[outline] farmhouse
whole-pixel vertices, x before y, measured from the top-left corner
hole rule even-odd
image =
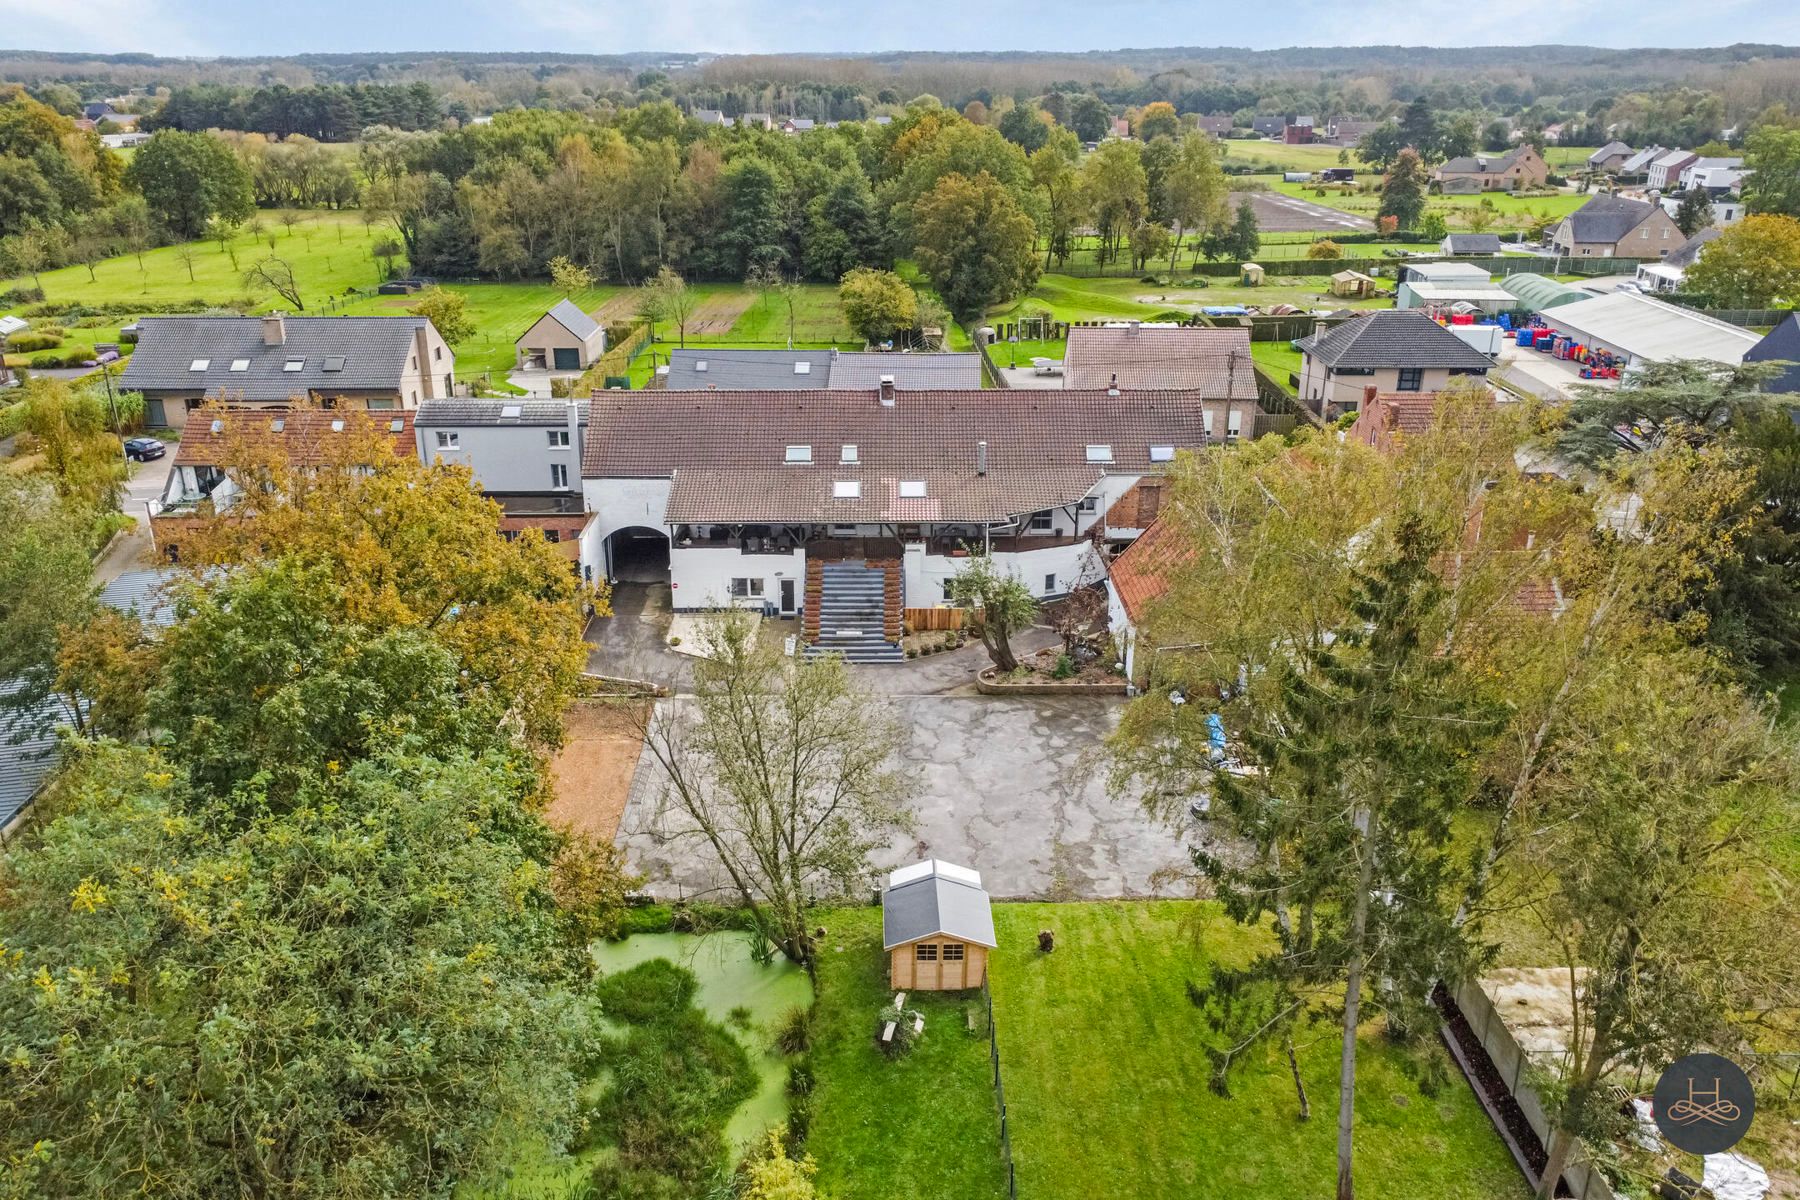
[[[1543,186],[1548,176],[1548,167],[1532,145],[1522,144],[1508,153],[1500,156],[1477,155],[1454,158],[1444,163],[1433,172],[1433,179],[1446,187],[1453,181],[1472,181],[1481,191],[1516,190]]]
[[[1657,204],[1604,193],[1594,197],[1558,225],[1550,241],[1555,253],[1579,257],[1661,258],[1683,243],[1683,235],[1668,214]]]
[[[1068,389],[1163,389],[1194,390],[1216,399],[1253,403],[1257,395],[1248,330],[1189,326],[1145,326],[1138,321],[1104,326],[1077,326],[1069,329],[1064,358],[1064,387]]]
[[[560,545],[571,562],[580,562],[582,541],[595,521],[585,509],[578,464],[590,407],[588,402],[553,400],[454,400],[429,401],[421,405],[412,422],[418,456],[425,463],[440,461],[467,465],[484,494],[502,506],[501,532],[510,538],[527,528],[537,528],[548,541]]]
[[[897,661],[904,608],[938,606],[971,551],[991,553],[996,565],[1047,598],[1066,594],[1098,574],[1093,534],[1112,504],[1142,478],[1164,474],[1178,450],[1254,437],[1261,414],[1254,402],[1204,398],[1196,392],[934,390],[907,392],[885,385],[865,390],[595,393],[582,459],[587,510],[598,514],[598,528],[584,543],[583,566],[597,576],[668,576],[674,609],[692,611],[736,604],[775,616],[801,616],[808,644],[837,649],[856,661]]]
[[[594,319],[565,297],[552,307],[514,342],[518,368],[526,370],[582,371],[605,353],[605,331]]]
[[[986,981],[989,951],[997,947],[989,895],[982,887],[979,872],[933,858],[891,871],[883,897],[883,942],[890,959],[890,986],[903,990],[945,991],[978,988]]]
[[[1358,410],[1370,386],[1381,392],[1437,392],[1458,376],[1485,377],[1493,363],[1486,356],[1419,311],[1383,310],[1350,321],[1296,342],[1302,353],[1299,396],[1322,413],[1331,409],[1344,412]]]
[[[667,372],[659,375],[664,389],[684,391],[721,390],[784,390],[874,388],[887,376],[901,390],[980,388],[981,382],[979,355],[973,353],[875,352],[824,350],[705,349],[677,349],[670,352]]]
[[[285,408],[309,402],[323,408],[380,410],[415,409],[421,401],[453,394],[455,354],[426,317],[297,317],[276,313],[261,317],[211,316],[146,317],[138,322],[138,344],[120,380],[120,387],[144,394],[147,426],[182,429],[190,412],[211,400],[230,407]]]

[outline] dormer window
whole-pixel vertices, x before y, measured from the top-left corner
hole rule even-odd
[[[204,372],[210,367],[210,359],[204,358],[197,358],[191,361],[189,369],[192,372]]]
[[[808,445],[790,445],[785,448],[784,461],[789,464],[809,464],[813,461],[812,454],[812,447]]]
[[[1110,463],[1114,460],[1112,446],[1108,444],[1088,444],[1085,449],[1086,461],[1090,463]]]
[[[926,482],[921,480],[913,481],[907,481],[903,480],[898,483],[898,495],[902,498],[924,498],[927,494]]]
[[[859,462],[859,448],[857,444],[843,444],[841,448],[840,463],[854,464]]]
[[[855,499],[860,498],[861,492],[860,480],[839,480],[834,482],[833,489],[834,498],[841,499]]]

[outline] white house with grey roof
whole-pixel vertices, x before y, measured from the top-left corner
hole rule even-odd
[[[975,870],[940,860],[930,859],[891,871],[882,899],[884,948],[890,955],[890,985],[897,989],[937,991],[979,988],[986,980],[989,951],[998,948],[989,896]]]
[[[583,371],[605,354],[606,338],[604,329],[597,321],[566,297],[540,316],[515,342],[517,366],[522,370]]]
[[[1295,343],[1302,353],[1299,397],[1322,414],[1334,409],[1339,413],[1359,410],[1368,388],[1381,392],[1440,392],[1454,379],[1465,377],[1480,382],[1494,365],[1490,359],[1418,309],[1381,310],[1352,319]],[[1434,285],[1421,282],[1415,286],[1426,288]]]
[[[276,313],[260,317],[216,316],[145,317],[138,322],[138,343],[120,379],[121,388],[144,394],[147,426],[179,429],[185,426],[188,413],[210,400],[232,407],[279,409],[306,402],[322,407],[371,410],[415,409],[422,401],[454,394],[455,355],[427,317],[412,316],[300,317]]]
[[[1106,513],[1141,477],[1165,474],[1177,453],[1254,436],[1261,413],[1252,402],[1213,400],[1187,391],[904,390],[887,385],[866,389],[595,392],[582,462],[586,507],[598,520],[582,564],[609,579],[668,584],[674,609],[692,611],[735,605],[797,620],[809,648],[840,650],[857,661],[898,661],[904,608],[946,604],[948,583],[974,553],[985,552],[1039,596],[1057,597],[1100,577],[1096,539],[1107,540]]]
[[[681,391],[720,390],[779,390],[875,388],[887,377],[901,390],[982,387],[979,355],[971,353],[841,351],[836,349],[805,350],[713,349],[694,348],[669,351],[669,364],[659,375],[663,388]]]

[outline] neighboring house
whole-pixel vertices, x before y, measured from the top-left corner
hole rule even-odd
[[[815,128],[815,120],[808,118],[791,118],[782,122],[781,128],[785,133],[794,134],[809,132]]]
[[[453,394],[455,355],[427,318],[414,316],[299,317],[271,314],[263,317],[209,316],[146,317],[137,322],[138,342],[119,381],[119,387],[144,394],[146,426],[182,429],[190,412],[211,400],[231,407],[284,408],[310,403],[326,408],[379,410],[414,409],[421,401]]]
[[[554,305],[515,341],[516,362],[520,370],[582,371],[605,354],[605,330],[594,319],[565,297]]]
[[[1474,182],[1481,191],[1519,190],[1544,186],[1549,171],[1543,159],[1530,144],[1522,144],[1504,155],[1482,155],[1454,158],[1439,166],[1433,173],[1433,179],[1446,187],[1453,181]]]
[[[1251,127],[1254,133],[1265,138],[1281,137],[1289,122],[1285,116],[1259,116],[1252,119]]]
[[[1620,176],[1628,178],[1647,174],[1651,164],[1669,152],[1666,148],[1659,146],[1650,146],[1632,153],[1619,167],[1616,173]]]
[[[1114,117],[1111,122],[1111,135],[1115,138],[1128,140],[1131,136],[1131,132],[1129,120],[1123,117]]]
[[[989,951],[997,947],[989,895],[982,887],[978,871],[933,859],[892,870],[882,897],[884,950],[890,955],[890,986],[900,991],[939,991],[976,989],[986,982]]]
[[[1440,244],[1440,251],[1445,254],[1463,256],[1483,256],[1498,255],[1503,252],[1503,243],[1498,235],[1487,233],[1454,233],[1446,236]]]
[[[1712,227],[1722,228],[1737,224],[1746,214],[1746,207],[1741,198],[1728,193],[1709,198]],[[1657,202],[1672,219],[1678,217],[1683,195],[1677,192],[1661,197]]]
[[[169,559],[178,559],[181,536],[201,517],[230,509],[242,493],[241,482],[232,478],[226,460],[235,444],[252,454],[276,452],[293,467],[304,468],[336,462],[349,440],[373,431],[381,435],[397,457],[415,454],[411,412],[359,414],[312,408],[273,411],[214,407],[203,410],[185,430],[176,450],[160,504],[154,508],[151,523],[157,546]]]
[[[1284,143],[1290,145],[1300,145],[1311,144],[1314,140],[1314,126],[1309,123],[1303,124],[1295,123],[1284,126],[1283,135]]]
[[[1674,186],[1675,190],[1684,191],[1697,186],[1707,191],[1709,195],[1729,193],[1739,188],[1744,177],[1744,159],[1740,157],[1698,157],[1682,168]]]
[[[1137,322],[1103,326],[1076,326],[1069,329],[1063,362],[1063,386],[1067,389],[1152,389],[1197,391],[1210,398],[1254,405],[1257,391],[1248,330],[1184,326],[1147,327]]]
[[[1391,451],[1405,436],[1429,430],[1436,418],[1438,395],[1434,392],[1398,393],[1381,393],[1375,386],[1365,389],[1363,402],[1347,435],[1349,439],[1383,451]]]
[[[1382,123],[1376,121],[1339,119],[1330,126],[1328,140],[1334,144],[1345,147],[1352,147],[1359,143],[1363,137],[1378,127]]]
[[[1718,237],[1722,231],[1714,226],[1697,232],[1661,262],[1639,265],[1634,278],[1639,285],[1655,292],[1672,292],[1678,290],[1685,277],[1685,272],[1700,258],[1705,246]]]
[[[1658,204],[1609,194],[1595,196],[1559,224],[1550,239],[1554,253],[1578,257],[1664,258],[1685,240],[1671,217]]]
[[[733,123],[732,119],[720,110],[701,109],[695,111],[693,115],[694,119],[701,124],[722,127],[731,127]]]
[[[738,125],[745,127],[759,127],[765,129],[772,129],[775,123],[771,115],[767,113],[744,113],[738,119]]]
[[[1586,168],[1591,172],[1610,174],[1620,173],[1628,162],[1634,157],[1635,152],[1626,144],[1620,141],[1614,140],[1594,151],[1586,160]]]
[[[980,356],[974,353],[868,352],[812,350],[677,349],[669,352],[669,364],[660,377],[664,389],[682,391],[717,390],[774,390],[876,388],[886,376],[901,390],[980,388],[981,380]]]
[[[538,528],[549,542],[560,544],[572,562],[591,561],[592,555],[584,555],[583,541],[594,524],[594,515],[586,510],[580,479],[580,460],[591,405],[586,401],[507,399],[491,400],[455,399],[423,403],[412,421],[418,456],[425,464],[438,461],[468,465],[483,493],[502,506],[501,531],[509,537],[526,528]]]
[[[1222,138],[1230,134],[1234,127],[1233,119],[1228,114],[1219,116],[1196,116],[1194,120],[1197,128],[1218,138]]]
[[[135,131],[111,133],[99,135],[102,143],[105,147],[115,150],[130,148],[144,144],[149,140],[151,135]]]
[[[1422,312],[1405,310],[1381,310],[1296,342],[1302,353],[1299,397],[1321,414],[1333,409],[1341,413],[1358,409],[1369,387],[1382,393],[1442,391],[1456,377],[1486,378],[1492,361]]]
[[[1678,186],[1681,171],[1697,160],[1698,156],[1690,152],[1678,149],[1667,152],[1650,163],[1646,170],[1646,187],[1664,192]]]
[[[1192,549],[1173,521],[1158,519],[1108,564],[1107,584],[1109,623],[1127,679],[1134,686],[1142,679],[1137,654],[1148,613],[1155,602],[1168,593],[1172,576],[1191,555]]]
[[[25,826],[28,810],[60,764],[56,726],[74,724],[74,713],[60,696],[51,695],[34,705],[17,709],[0,708],[0,845],[8,841]],[[0,696],[13,696],[22,685],[18,680],[0,681]]]
[[[1098,569],[1092,537],[1114,502],[1144,477],[1164,475],[1179,449],[1229,443],[1254,434],[1258,409],[1185,392],[1163,391],[902,390],[887,386],[869,390],[595,393],[582,464],[587,509],[600,517],[585,564],[607,578],[668,576],[676,611],[742,605],[776,616],[803,616],[806,641],[866,661],[899,661],[903,608],[945,604],[947,581],[962,568],[970,547],[991,551],[998,569],[1022,579],[1036,596],[1058,597],[1087,582]]]
[[[1744,355],[1743,361],[1750,362],[1784,361],[1790,364],[1782,374],[1762,385],[1762,390],[1772,393],[1791,394],[1800,399],[1800,315],[1790,314]]]
[[[1565,130],[1565,125],[1561,123],[1546,125],[1543,131],[1544,140],[1550,144],[1559,144]]]

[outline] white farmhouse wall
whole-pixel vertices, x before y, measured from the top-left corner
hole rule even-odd
[[[646,527],[667,532],[666,509],[673,481],[666,478],[589,478],[582,481],[587,510],[599,517],[599,534],[603,538],[621,529],[633,527]]]
[[[802,548],[788,554],[745,554],[733,547],[676,547],[670,552],[672,607],[678,610],[696,610],[723,607],[731,603],[730,582],[733,578],[762,579],[763,593],[761,599],[747,598],[734,602],[747,606],[779,606],[781,579],[796,580],[797,600],[803,599],[805,574],[805,555]]]

